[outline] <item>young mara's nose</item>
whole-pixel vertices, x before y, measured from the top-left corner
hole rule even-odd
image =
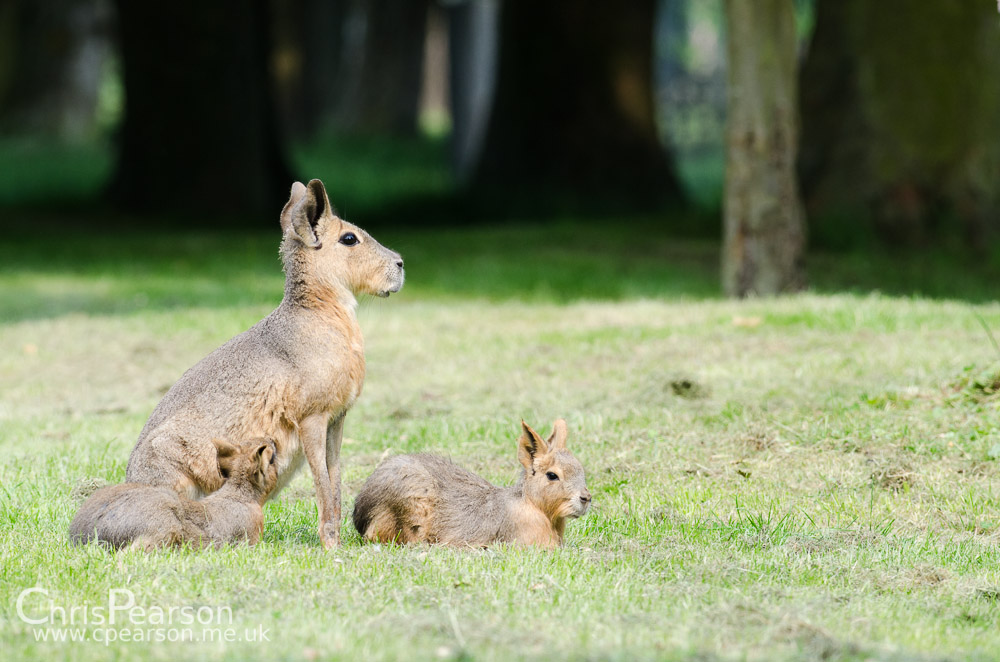
[[[401,257],[396,260],[396,265],[401,269],[403,268],[404,264],[403,260]]]
[[[581,502],[585,504],[591,502],[591,494],[588,490],[584,490],[579,497]]]

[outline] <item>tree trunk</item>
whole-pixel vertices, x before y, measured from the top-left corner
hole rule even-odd
[[[205,214],[277,213],[286,198],[291,178],[279,139],[268,68],[269,48],[267,0],[214,0],[208,3],[189,0],[118,1],[126,105],[117,169],[111,192],[114,199],[126,209],[145,211],[167,210]]]
[[[689,11],[688,0],[662,0],[660,5],[662,16],[657,25],[656,41],[663,45],[659,50],[658,87],[666,86],[678,79],[682,78],[688,73],[685,61],[689,28]]]
[[[399,135],[411,135],[417,132],[425,37],[428,18],[428,0],[351,0],[347,13],[336,91],[338,102],[333,115],[333,126],[344,131],[367,133],[393,133]]]
[[[722,275],[724,291],[729,296],[771,295],[799,290],[804,286],[804,224],[795,173],[797,138],[796,40],[793,0],[727,0],[728,70],[727,152],[724,208],[724,237]]]
[[[995,231],[1000,203],[1000,29],[993,4],[974,0],[911,3],[903,0],[819,0],[814,36],[801,74],[802,150],[800,162],[804,199],[811,218],[828,221],[819,226],[822,237],[835,241],[847,226],[850,231],[872,226],[884,240],[899,244],[923,243],[947,231],[948,220],[975,244],[981,244],[991,225]]]
[[[631,0],[625,3],[569,0],[504,0],[500,12],[499,59],[495,96],[484,144],[471,184],[476,188],[504,200],[557,196],[580,206],[604,199],[629,207],[652,207],[682,200],[682,193],[674,171],[658,138],[652,89],[652,57],[656,0]]]
[[[299,83],[301,92],[297,97],[297,108],[293,109],[294,129],[296,134],[305,137],[313,136],[320,130],[328,126],[337,104],[344,46],[344,35],[346,16],[346,2],[326,0],[303,0],[301,51],[302,49],[302,75]]]
[[[276,97],[280,126],[288,136],[303,139],[309,139],[328,125],[339,100],[338,77],[342,74],[340,61],[343,53],[348,3],[340,0],[268,0],[272,21],[270,35],[272,39],[271,70]]]
[[[34,133],[68,139],[84,139],[94,131],[100,81],[110,48],[109,31],[110,7],[100,0],[13,0],[0,5],[0,131],[7,133]]]
[[[437,2],[430,4],[424,44],[422,80],[417,115],[420,127],[427,134],[437,136],[446,133],[451,123],[449,78],[450,74],[449,55],[450,46],[449,31],[450,23],[446,9]]]
[[[450,73],[449,86],[452,122],[451,143],[453,167],[460,182],[465,183],[471,174],[480,154],[494,92],[497,51],[497,33],[499,9],[499,0],[468,0],[449,5],[449,51]]]

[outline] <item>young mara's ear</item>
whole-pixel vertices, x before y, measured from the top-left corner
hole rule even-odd
[[[235,445],[225,440],[216,438],[211,441],[216,448],[218,457],[220,458],[233,456],[239,453],[239,448]]]
[[[566,451],[566,442],[568,434],[568,428],[565,420],[560,418],[555,421],[553,425],[553,431],[548,440],[547,440],[550,447],[554,450],[561,449]]]
[[[212,439],[212,442],[216,449],[219,470],[224,478],[229,478],[234,461],[239,453],[239,448],[225,440],[219,439]]]
[[[518,459],[525,469],[534,474],[533,462],[536,457],[548,453],[549,449],[548,444],[529,426],[522,419],[522,434],[519,440],[518,451]]]
[[[274,446],[272,441],[264,439],[260,441],[260,444],[255,448],[254,453],[256,464],[261,470],[265,469],[270,463],[274,455]]]
[[[252,469],[249,477],[252,484],[261,490],[268,490],[267,479],[269,465],[273,462],[274,452],[274,446],[272,441],[265,439],[260,439],[258,445],[254,448],[252,458],[253,458]]]
[[[330,207],[329,201],[324,186],[320,180],[314,179],[309,182],[308,186],[304,186],[299,182],[295,182],[292,187],[289,199],[282,211],[281,218],[282,229],[285,234],[292,232],[302,243],[311,248],[319,249],[323,245],[316,233],[316,228],[320,220]]]

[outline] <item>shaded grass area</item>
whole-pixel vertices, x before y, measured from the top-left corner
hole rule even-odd
[[[36,138],[16,137],[2,137],[0,143],[0,208],[62,208],[93,205],[111,173],[113,165],[111,146],[106,142],[89,142],[78,144],[64,144]],[[13,227],[8,219],[1,219],[0,227]]]
[[[406,225],[406,201],[414,199],[442,200],[453,192],[455,185],[448,162],[448,143],[443,139],[334,136],[326,136],[297,146],[293,149],[293,158],[297,170],[304,179],[319,178],[325,182],[332,202],[342,218],[351,218],[392,208],[399,209],[400,218],[391,220],[400,225]]]
[[[679,164],[679,172],[698,211],[619,216],[613,213],[540,219],[529,214],[470,227],[461,201],[448,201],[456,187],[447,165],[447,144],[441,140],[329,136],[295,146],[291,153],[300,172],[325,179],[338,211],[406,255],[411,275],[407,291],[421,297],[511,299],[563,302],[585,299],[616,300],[639,297],[715,297],[718,292],[718,199],[722,178],[719,154],[703,154]],[[0,313],[9,319],[82,311],[110,313],[189,306],[213,307],[272,303],[282,290],[277,265],[277,209],[273,219],[138,219],[102,211],[97,200],[113,165],[110,142],[57,145],[34,139],[0,139],[0,226],[5,234],[0,246]],[[877,248],[868,237],[857,239],[866,250],[811,253],[808,265],[812,288],[818,292],[882,292],[894,295],[962,299],[975,302],[994,300],[1000,273],[1000,250],[972,257],[962,249],[934,248],[899,253]],[[172,284],[183,276],[188,285],[180,292]]]
[[[645,297],[700,298],[718,296],[718,249],[712,241],[675,238],[654,219],[623,221],[556,222],[541,226],[517,222],[472,229],[436,228],[371,228],[380,240],[404,254],[409,272],[405,296],[446,300],[473,298],[563,303],[582,300],[620,300]],[[189,307],[209,308],[272,304],[280,299],[283,283],[277,249],[280,238],[277,228],[272,232],[85,232],[65,230],[9,236],[0,245],[0,318],[8,320],[56,316],[70,312],[119,313]],[[1000,267],[988,258],[970,263],[963,255],[940,251],[897,254],[873,252],[812,255],[809,262],[811,287],[817,292],[869,292],[982,302],[995,299]],[[24,213],[22,227],[38,220]]]
[[[417,139],[358,138],[345,136],[329,136],[295,146],[289,152],[296,171],[304,178],[320,178],[328,183],[331,195],[342,213],[370,212],[398,200],[418,196],[444,196],[454,186],[447,164],[446,145],[442,140]],[[30,137],[0,137],[0,209],[60,209],[100,208],[101,196],[114,167],[114,146],[111,140],[65,143]]]
[[[463,202],[449,163],[448,144],[446,138],[362,136],[332,134],[293,144],[287,152],[293,171],[304,181],[317,177],[325,182],[335,207],[345,218],[360,214],[378,216],[399,225],[406,225],[411,215],[437,224],[468,225],[472,219],[462,217],[468,198]],[[115,166],[114,144],[111,140],[65,143],[37,137],[0,137],[0,209],[63,209],[100,208],[102,194]],[[712,212],[718,208],[718,193],[721,189],[721,163],[716,155],[691,159],[681,167],[681,179],[690,190],[692,201]],[[480,216],[490,214],[489,206],[477,205]],[[179,223],[184,219],[164,219],[160,224]]]

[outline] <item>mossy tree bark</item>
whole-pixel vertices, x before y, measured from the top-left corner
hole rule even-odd
[[[655,119],[652,80],[653,35],[656,0],[632,0],[622,3],[569,0],[505,0],[501,5],[497,83],[486,135],[470,184],[483,193],[495,193],[504,199],[558,197],[572,204],[586,205],[602,199],[631,206],[654,206],[681,201],[682,193],[672,166],[659,140]]]
[[[728,111],[722,271],[723,289],[728,296],[771,295],[799,290],[804,286],[804,222],[795,173],[797,130],[796,42],[793,0],[727,0],[726,7],[728,43]]]
[[[270,47],[267,0],[149,0],[142,2],[117,0],[126,102],[124,123],[121,131],[118,163],[110,194],[121,207],[136,211],[172,211],[202,214],[277,214],[286,198],[291,179],[279,137],[268,66]]]
[[[903,0],[818,0],[816,29],[801,74],[802,147],[800,165],[803,195],[811,219],[823,223],[823,235],[843,232],[849,219],[859,228],[874,228],[883,239],[896,244],[923,243],[951,229],[964,233],[973,244],[981,244],[989,232],[999,228],[1000,192],[1000,28],[994,3],[971,0],[914,3]]]

